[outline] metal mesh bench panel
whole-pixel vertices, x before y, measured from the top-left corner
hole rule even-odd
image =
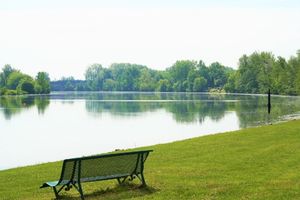
[[[137,168],[138,154],[130,154],[128,155],[124,155],[107,157],[103,157],[100,159],[85,159],[81,160],[81,168],[80,177],[82,181],[97,179],[98,180],[105,179],[109,179],[118,177],[127,176],[133,174]]]
[[[142,165],[146,160],[148,156],[149,152],[142,152],[144,153],[140,153],[140,159],[138,161],[136,171],[137,174],[141,173],[143,169]]]
[[[69,182],[73,180],[77,180],[75,179],[76,177],[76,173],[77,175],[76,171],[78,170],[78,165],[76,161],[70,160],[65,160],[63,164],[63,169],[60,180],[60,184],[67,184],[65,183]]]
[[[119,178],[123,177],[127,177],[131,175],[132,174],[115,174],[117,175],[104,176],[90,177],[86,178],[82,178],[81,177],[80,182],[89,182],[101,180],[106,180]]]

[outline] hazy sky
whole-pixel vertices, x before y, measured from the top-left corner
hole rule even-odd
[[[276,55],[280,55],[287,58],[295,54],[300,47],[300,0],[254,0],[250,1],[216,0],[205,1],[197,0],[88,0],[29,0],[25,1],[9,0],[0,0],[0,67],[9,64],[33,76],[39,71],[47,71],[52,79],[58,79],[64,76],[72,76],[83,79],[87,66],[94,63],[99,63],[106,67],[115,62],[127,62],[147,65],[151,69],[164,69],[172,65],[176,60],[185,59],[202,60],[207,64],[218,61],[227,66],[237,68],[238,58],[244,54],[249,54],[255,51],[271,51]]]

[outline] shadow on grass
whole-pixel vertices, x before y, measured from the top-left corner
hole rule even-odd
[[[136,197],[140,197],[148,195],[152,195],[154,193],[158,191],[158,189],[149,186],[143,187],[142,186],[131,183],[125,183],[121,185],[117,185],[116,187],[112,188],[97,190],[91,193],[85,193],[84,191],[84,196],[85,200],[102,199],[110,199],[114,200],[125,199],[130,199]],[[70,200],[75,200],[80,199],[80,195],[78,192],[78,196],[75,196],[71,197],[65,194],[61,195],[59,199]]]

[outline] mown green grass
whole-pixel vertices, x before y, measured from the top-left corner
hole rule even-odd
[[[190,139],[182,141],[142,148],[143,149],[153,149],[154,151],[149,157],[145,167],[145,175],[149,188],[138,188],[139,181],[135,180],[133,184],[126,184],[122,186],[118,186],[115,181],[106,181],[82,184],[87,199],[300,199],[300,120],[289,122],[261,127]],[[8,170],[0,171],[0,199],[54,199],[54,195],[51,189],[38,189],[42,182],[55,180],[59,177],[62,161],[44,164]],[[72,191],[63,193],[65,199],[79,199],[76,190],[72,189]]]

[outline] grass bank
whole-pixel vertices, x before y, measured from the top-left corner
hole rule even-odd
[[[107,181],[83,184],[83,188],[88,199],[215,199],[300,199],[300,120],[261,127],[190,139],[173,143],[157,145],[145,148],[155,150],[146,162],[145,175],[149,187],[145,189],[137,188],[137,184],[126,184],[122,186],[117,186],[116,181]],[[40,184],[49,180],[56,180],[59,176],[62,162],[54,162],[45,164],[0,171],[0,199],[53,199],[54,195],[51,189],[39,189]],[[78,193],[74,190],[64,194],[65,199],[78,199]]]

